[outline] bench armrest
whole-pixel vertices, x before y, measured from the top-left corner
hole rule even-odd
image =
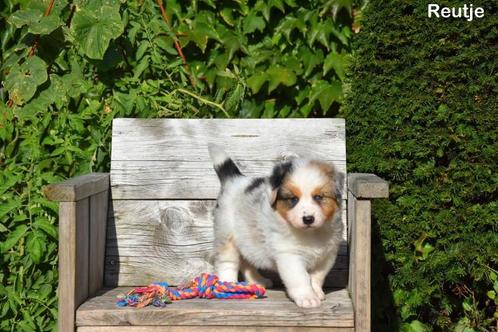
[[[88,174],[68,179],[63,182],[56,184],[50,184],[43,189],[44,194],[49,200],[63,202],[74,202],[99,193],[109,189],[109,173],[91,173]]]
[[[376,198],[388,198],[389,190],[388,182],[373,174],[361,173],[350,173],[348,177],[348,237],[349,259],[349,270],[348,289],[351,295],[355,313],[355,331],[370,331],[371,305],[371,212],[371,199]]]
[[[70,179],[58,184],[51,184],[45,187],[43,191],[48,199],[59,201],[59,284],[58,288],[59,298],[59,308],[58,331],[74,331],[76,308],[103,287],[104,273],[104,260],[109,191],[109,173],[92,173]]]
[[[356,198],[361,199],[387,198],[389,194],[389,186],[388,182],[374,174],[368,173],[349,173],[348,176],[348,189]]]

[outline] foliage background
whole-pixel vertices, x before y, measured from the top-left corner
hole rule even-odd
[[[354,53],[343,113],[347,120],[348,146],[348,168],[357,171],[375,172],[390,181],[390,199],[375,203],[374,239],[381,239],[374,246],[373,323],[379,331],[403,330],[408,331],[496,331],[498,324],[497,303],[498,284],[496,277],[498,266],[498,49],[498,2],[472,1],[474,8],[479,6],[485,9],[485,17],[469,22],[464,19],[426,19],[428,1],[386,1],[372,0],[363,12],[362,29],[353,42]],[[464,6],[464,1],[439,1],[440,6]]]
[[[57,205],[43,198],[41,190],[44,185],[80,174],[109,169],[110,126],[113,117],[280,117],[335,116],[342,101],[345,69],[351,49],[352,1],[298,1],[292,0],[245,0],[223,1],[206,0],[185,2],[173,1],[54,0],[20,0],[5,0],[0,5],[0,81],[0,259],[0,331],[44,331],[55,329],[57,313]]]

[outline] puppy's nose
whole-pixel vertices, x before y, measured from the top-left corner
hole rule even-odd
[[[305,225],[309,225],[313,224],[314,220],[314,216],[310,215],[306,216],[303,216],[303,222]]]

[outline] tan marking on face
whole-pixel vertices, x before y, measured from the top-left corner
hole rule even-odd
[[[294,197],[301,198],[302,194],[301,190],[293,183],[285,179],[278,192],[275,206],[278,213],[288,222],[288,211],[295,207],[292,205],[291,198]]]
[[[334,183],[331,178],[328,182],[316,187],[311,194],[312,198],[316,195],[322,196],[322,200],[320,202],[316,202],[320,207],[322,209],[325,220],[329,220],[334,214],[338,207],[337,201],[335,196]]]
[[[327,176],[331,179],[333,178],[335,174],[335,170],[334,169],[330,164],[317,160],[311,160],[309,163],[309,164],[318,168],[323,174]]]

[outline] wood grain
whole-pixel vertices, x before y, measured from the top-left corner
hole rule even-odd
[[[117,288],[103,292],[101,296],[95,297],[84,303],[77,311],[76,322],[78,326],[115,326],[126,325],[137,326],[144,325],[161,326],[165,325],[180,326],[242,326],[273,327],[277,326],[296,327],[354,327],[352,302],[345,289],[327,291],[326,299],[319,308],[301,309],[288,299],[282,290],[268,290],[267,298],[254,300],[240,300],[196,299],[177,301],[164,308],[147,307],[139,309],[133,308],[117,308],[115,304],[116,296],[129,290],[128,288]]]
[[[90,222],[89,267],[89,296],[92,296],[103,287],[104,279],[105,244],[106,238],[106,228],[108,212],[108,196],[109,190],[106,190],[90,197]]]
[[[338,328],[332,327],[286,327],[280,326],[274,327],[252,326],[254,327],[240,326],[228,326],[225,325],[221,326],[141,326],[84,326],[76,328],[78,332],[200,332],[198,331],[207,332],[354,332],[354,327],[349,327]]]
[[[388,182],[379,177],[374,174],[366,173],[352,173],[348,175],[348,187],[351,192],[356,198],[361,199],[386,198],[389,196],[389,186]]]
[[[190,119],[113,119],[113,139],[112,160],[156,160],[199,161],[208,160],[206,144],[210,142],[219,144],[225,147],[235,160],[272,160],[283,152],[291,152],[307,154],[312,153],[317,157],[326,160],[345,160],[345,123],[343,119]]]
[[[50,200],[64,202],[64,201],[71,202],[77,201],[98,193],[107,190],[109,187],[109,173],[91,173],[88,174],[68,179],[60,183],[55,184],[51,184],[43,188],[43,191],[46,197]]]
[[[112,195],[114,199],[215,199],[218,193],[219,185],[206,147],[209,142],[221,144],[235,161],[240,164],[242,171],[249,175],[269,175],[274,162],[281,159],[282,154],[288,154],[292,152],[333,162],[344,172],[346,156],[344,119],[274,119],[270,120],[244,119],[115,119],[113,123],[113,143],[111,169]]]
[[[145,200],[140,201],[122,200],[114,200],[112,209],[113,213],[108,222],[106,246],[105,277],[105,285],[110,286],[123,286],[144,285],[154,281],[167,281],[172,284],[177,284],[193,278],[201,272],[212,272],[213,224],[212,211],[216,201],[205,201],[173,200],[167,201]],[[345,231],[343,235],[344,242],[339,256],[332,272],[327,280],[329,286],[342,287],[346,285],[348,262]],[[345,210],[343,210],[343,220],[345,220]]]
[[[75,315],[76,308],[88,298],[88,277],[89,263],[88,259],[89,245],[89,199],[86,198],[77,202],[61,202],[59,216],[59,316],[58,323],[59,331],[74,331]]]
[[[355,312],[355,329],[359,332],[369,332],[371,328],[371,230],[371,200],[359,200],[350,192],[349,202],[349,207],[350,241],[350,266],[349,270],[350,274],[349,288]]]
[[[216,199],[220,189],[219,181],[213,168],[211,161],[198,162],[176,161],[120,160],[113,160],[112,165],[111,181],[114,199]],[[237,163],[242,173],[248,176],[270,176],[275,161],[238,161]],[[345,174],[346,170],[345,160],[333,162],[339,171]],[[345,189],[342,197],[346,197]]]

